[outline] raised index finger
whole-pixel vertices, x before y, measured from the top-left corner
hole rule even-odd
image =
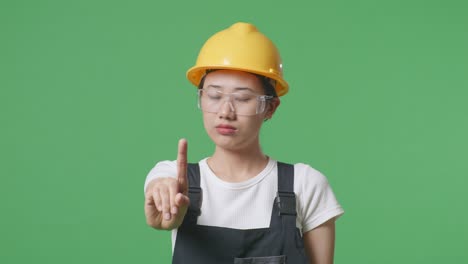
[[[183,194],[187,194],[188,190],[187,179],[187,150],[188,144],[186,139],[180,139],[178,144],[177,165],[177,177],[179,185],[179,192],[182,192]]]

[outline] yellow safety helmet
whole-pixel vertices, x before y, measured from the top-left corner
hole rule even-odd
[[[288,92],[289,85],[283,78],[282,62],[278,50],[272,41],[259,31],[254,25],[246,23],[235,23],[230,27],[215,34],[208,39],[203,46],[200,51],[195,65],[187,71],[187,79],[197,87],[207,70],[218,69],[225,69],[238,70],[252,73],[267,77],[275,81],[275,89],[278,96],[282,96]]]

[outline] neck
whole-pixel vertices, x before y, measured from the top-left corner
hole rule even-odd
[[[254,177],[264,169],[268,162],[268,157],[262,152],[259,144],[256,144],[254,147],[240,150],[229,150],[218,147],[217,146],[212,157],[207,160],[208,164],[217,177],[225,181],[232,182],[239,182],[247,180]]]

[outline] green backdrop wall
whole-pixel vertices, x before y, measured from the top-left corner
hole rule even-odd
[[[178,138],[185,137],[189,140],[189,159],[193,162],[211,154],[212,144],[205,134],[195,102],[195,90],[185,78],[185,72],[195,61],[198,50],[209,36],[237,21],[252,22],[275,42],[282,53],[286,78],[292,87],[273,120],[266,123],[261,135],[264,151],[280,161],[309,163],[327,176],[346,212],[337,222],[336,263],[468,263],[468,215],[467,211],[468,163],[468,5],[466,1],[265,1],[43,1],[1,1],[0,6],[0,206],[0,263],[170,263],[170,232],[158,232],[146,226],[143,211],[143,181],[158,160],[175,159]]]

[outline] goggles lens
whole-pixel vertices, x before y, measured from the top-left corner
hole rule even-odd
[[[247,116],[261,114],[265,109],[266,101],[274,96],[260,95],[246,91],[242,91],[231,93],[225,93],[217,88],[210,87],[198,90],[198,106],[202,111],[212,113],[217,113],[224,107],[238,115],[245,115]]]

